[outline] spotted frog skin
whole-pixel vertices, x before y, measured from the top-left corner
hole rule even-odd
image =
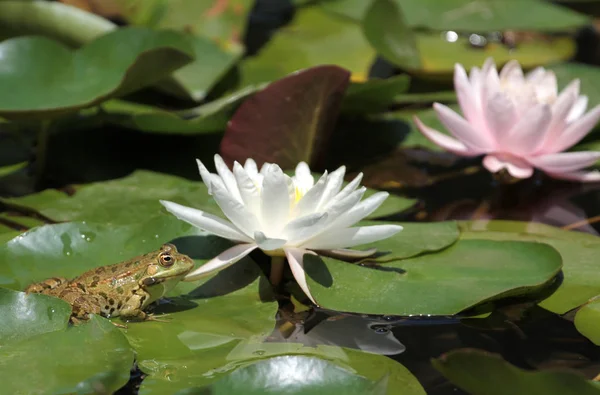
[[[72,305],[71,321],[76,322],[88,319],[89,314],[99,314],[108,318],[120,316],[127,320],[148,320],[153,318],[144,312],[144,308],[161,297],[178,283],[194,266],[194,261],[186,255],[179,253],[173,244],[165,244],[159,250],[148,253],[117,264],[99,267],[86,272],[72,280],[57,277],[29,285],[25,290],[28,293],[40,293],[60,298]]]

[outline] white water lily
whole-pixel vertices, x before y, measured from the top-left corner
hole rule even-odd
[[[232,172],[219,155],[215,155],[215,164],[218,174],[210,173],[202,163],[198,161],[199,171],[208,190],[230,222],[205,212],[168,201],[161,201],[165,208],[178,218],[215,235],[229,239],[238,243],[186,276],[185,281],[191,281],[228,267],[258,248],[273,257],[287,257],[291,271],[300,287],[311,300],[316,303],[309,291],[303,266],[303,255],[329,249],[329,254],[359,258],[372,255],[373,251],[354,251],[347,248],[388,238],[403,229],[398,225],[352,226],[375,211],[390,194],[381,191],[361,201],[367,188],[359,186],[363,174],[360,174],[342,189],[345,170],[343,166],[329,174],[325,172],[316,183],[307,164],[303,162],[297,165],[294,177],[287,176],[277,164],[265,163],[259,172],[255,162],[249,158],[243,166],[236,162]]]

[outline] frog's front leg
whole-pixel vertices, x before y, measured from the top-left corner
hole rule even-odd
[[[24,291],[27,293],[42,293],[44,294],[56,289],[57,288],[66,284],[70,281],[65,278],[61,277],[53,277],[45,280],[41,282],[35,283],[30,284]]]
[[[148,299],[151,295],[142,289],[136,289],[133,294],[127,301],[123,306],[120,311],[120,315],[123,319],[127,320],[146,321],[152,321],[167,322],[169,321],[156,318],[151,314],[147,314],[142,310],[147,303]]]

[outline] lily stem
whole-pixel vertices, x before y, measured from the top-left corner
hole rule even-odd
[[[48,145],[50,126],[50,120],[42,120],[37,135],[36,149],[35,168],[35,181],[37,186],[40,187],[42,183],[44,175],[47,162],[47,155]]]
[[[269,279],[273,286],[277,286],[281,283],[283,276],[284,269],[285,257],[281,256],[272,256],[271,259],[271,268],[270,275]]]

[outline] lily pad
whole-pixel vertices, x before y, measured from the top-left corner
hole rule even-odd
[[[299,8],[294,16],[294,20],[288,25],[278,30],[271,39],[257,55],[240,62],[241,86],[272,81],[302,69],[328,64],[340,66],[351,72],[352,81],[363,82],[367,80],[370,67],[375,58],[376,54],[365,38],[358,23],[338,16],[325,13],[318,7],[308,7]]]
[[[371,79],[365,82],[351,83],[348,88],[342,104],[342,112],[352,114],[367,114],[382,111],[388,108],[397,101],[397,97],[406,91],[409,86],[410,78],[406,75],[401,75],[383,79]]]
[[[453,315],[480,303],[508,296],[526,295],[548,284],[561,270],[561,257],[556,250],[545,244],[516,241],[512,242],[497,242],[486,240],[462,240],[441,251],[370,267],[364,267],[328,258],[305,254],[304,261],[309,288],[316,301],[323,307],[334,310],[358,313],[407,316],[414,315]]]
[[[71,312],[71,307],[65,302],[59,299],[44,295],[38,294],[28,294],[4,288],[0,288],[0,315],[2,319],[0,322],[0,353],[2,348],[10,344],[38,335],[49,332],[57,331],[66,329]]]
[[[563,314],[585,303],[590,299],[600,294],[600,274],[597,263],[600,250],[600,238],[596,236],[579,232],[562,230],[551,226],[541,224],[511,221],[474,221],[460,223],[461,233],[461,240],[475,239],[532,241],[548,244],[555,248],[562,256],[563,266],[562,270],[563,278],[559,288],[551,295],[540,303],[539,306],[558,314]]]
[[[580,308],[575,315],[574,323],[578,331],[592,341],[595,345],[600,345],[600,300],[595,300],[591,301]]]
[[[103,393],[113,393],[128,381],[134,357],[133,351],[120,330],[103,318],[92,316],[89,323],[64,330],[49,332],[0,348],[0,379],[2,383],[2,391],[8,394],[79,394],[98,393],[100,388]]]
[[[212,197],[208,194],[206,186],[201,182],[190,181],[179,177],[142,170],[139,170],[126,177],[110,181],[94,183],[73,187],[73,196],[51,189],[18,198],[0,198],[0,201],[16,211],[34,211],[54,221],[88,221],[107,224],[133,224],[168,215],[159,202],[160,199],[172,201],[206,211],[217,216],[223,216],[222,212]],[[390,196],[369,218],[385,217],[402,211],[413,205],[416,201],[396,196]],[[376,192],[370,189],[365,194],[365,198]]]
[[[230,395],[277,394],[300,394],[304,395],[330,393],[342,390],[344,394],[377,395],[383,395],[387,393],[387,383],[384,378],[379,382],[373,382],[362,377],[356,375],[331,363],[318,358],[305,356],[282,356],[267,359],[236,370],[210,386],[210,393],[215,395],[226,394]],[[292,370],[295,374],[291,380],[288,374]],[[319,372],[316,376],[313,372]]]
[[[381,56],[397,66],[404,67],[410,69],[419,69],[421,66],[420,56],[418,51],[415,37],[412,30],[408,26],[400,5],[391,0],[375,0],[368,9],[362,22],[365,36]]]
[[[191,135],[208,133],[223,132],[231,116],[240,103],[250,95],[264,87],[265,86],[249,86],[216,100],[184,112],[173,112],[147,105],[134,103],[116,99],[105,102],[102,106],[103,111],[99,116],[105,121],[132,129],[153,133]]]
[[[251,157],[256,160],[259,166],[265,162],[276,163],[285,169],[294,168],[298,162],[304,161],[313,166],[322,162],[341,103],[342,98],[349,81],[349,72],[336,66],[319,66],[296,73],[271,84],[245,101],[236,112],[230,121],[222,141],[220,150],[225,160],[243,162],[246,158]]]
[[[92,13],[87,12],[79,8],[67,5],[60,2],[34,1],[6,1],[0,1],[0,37],[6,38],[21,35],[42,35],[76,47],[84,44],[104,34],[117,28],[115,24],[106,19]]]
[[[503,360],[499,355],[472,349],[464,349],[449,352],[438,359],[432,361],[433,366],[454,384],[471,394],[476,395],[534,394],[555,395],[600,395],[600,388],[593,382],[574,372],[553,370],[554,371],[526,371],[516,367]]]
[[[544,1],[468,0],[392,0],[398,5],[402,7],[410,27],[423,28],[434,30],[450,30],[468,32],[490,32],[506,30],[549,31],[571,30],[589,23],[589,19],[585,16],[565,8]],[[320,6],[331,12],[357,20],[362,20],[368,9],[370,3],[362,0],[337,0],[320,2]]]
[[[123,95],[153,84],[194,59],[194,53],[185,37],[175,32],[160,32],[139,28],[123,28],[96,39],[75,52],[55,41],[42,37],[21,37],[7,40],[0,43],[0,51],[3,66],[0,72],[0,83],[3,87],[3,93],[0,97],[0,116],[9,118],[19,116],[46,116],[64,113],[95,105],[110,98]]]
[[[439,251],[451,245],[458,240],[460,233],[456,222],[452,221],[444,222],[422,223],[396,223],[404,227],[402,231],[391,237],[377,242],[361,245],[359,249],[365,249],[376,248],[381,255],[376,258],[368,258],[380,262],[388,262],[411,257],[424,253]],[[363,226],[376,225],[384,223],[377,221],[363,221],[359,225]]]
[[[244,368],[268,358],[296,356],[316,357],[338,366],[356,375],[361,376],[372,382],[387,378],[387,389],[383,393],[389,395],[424,395],[425,391],[414,376],[398,362],[383,356],[340,347],[327,346],[305,347],[300,344],[288,343],[259,343],[246,341],[219,346],[220,347],[202,351],[202,357],[178,360],[163,360],[149,361],[141,367],[152,367],[151,374],[144,380],[140,389],[140,395],[175,393],[187,389],[206,386],[226,378],[228,374]],[[307,376],[301,379],[306,382]]]

